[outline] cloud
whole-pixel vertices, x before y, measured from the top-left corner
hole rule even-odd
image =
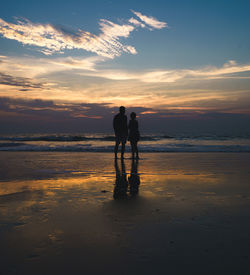
[[[118,112],[118,106],[111,107],[109,104],[91,103],[65,103],[46,100],[30,100],[22,98],[16,98],[0,97],[0,120],[1,126],[0,133],[32,133],[30,132],[45,133],[88,133],[92,131],[97,132],[113,132],[112,125],[112,119],[114,114]],[[231,113],[226,110],[223,112],[219,112],[214,109],[202,108],[190,108],[190,106],[183,107],[155,108],[146,108],[137,105],[132,108],[127,108],[127,114],[134,110],[138,115],[141,133],[145,135],[147,131],[165,132],[169,135],[186,132],[184,134],[214,133],[219,134],[232,133],[236,128],[238,133],[246,134],[249,129],[245,127],[249,124],[249,114]]]
[[[235,60],[230,60],[220,67],[210,66],[206,66],[196,69],[187,69],[163,70],[165,69],[157,70],[138,71],[114,70],[107,70],[104,66],[98,67],[99,63],[104,62],[107,58],[99,56],[94,56],[86,58],[79,57],[47,58],[17,57],[0,56],[0,71],[16,76],[27,77],[40,77],[62,71],[78,70],[73,72],[82,76],[104,78],[110,80],[122,81],[125,80],[138,81],[146,83],[177,83],[183,81],[197,81],[219,79],[242,79],[240,78],[249,79],[249,75],[245,74],[250,71],[250,64],[238,64]]]
[[[207,67],[199,69],[177,70],[166,70],[151,72],[145,74],[141,77],[142,81],[146,82],[171,83],[179,81],[184,79],[195,80],[208,80],[221,78],[222,79],[231,77],[238,77],[234,75],[250,71],[250,64],[245,64],[239,65],[234,61],[230,61],[224,65],[220,68],[216,67]]]
[[[76,57],[54,58],[55,59],[46,60],[49,64],[54,65],[58,67],[58,70],[63,69],[75,69],[91,71],[95,71],[96,64],[98,63],[106,60],[105,58],[97,56],[93,57],[85,58]]]
[[[134,26],[145,28],[145,24],[144,24],[140,22],[136,19],[132,17],[132,18],[129,19],[129,23],[136,25]]]
[[[128,38],[131,32],[137,27],[144,27],[144,24],[133,18],[129,19],[127,24],[117,24],[105,19],[100,19],[99,23],[101,34],[96,35],[86,31],[79,29],[76,31],[69,30],[62,26],[47,24],[34,23],[26,19],[22,20],[18,20],[16,24],[7,22],[0,18],[0,34],[5,38],[15,40],[25,45],[31,45],[41,47],[40,52],[46,55],[50,55],[54,53],[62,53],[67,50],[79,49],[94,53],[100,56],[108,58],[113,58],[119,56],[123,53],[136,54],[137,52],[133,46],[124,44],[119,40],[122,38]],[[146,20],[149,26],[159,29],[165,27],[166,23],[158,21],[151,17],[142,16],[140,13],[133,12]]]
[[[34,78],[46,76],[57,73],[63,71],[79,70],[82,71],[95,71],[97,64],[106,60],[106,58],[98,56],[94,56],[85,58],[79,57],[67,57],[45,58],[36,58],[27,56],[23,57],[14,57],[0,56],[0,72],[8,74],[14,77]]]
[[[157,29],[161,29],[169,26],[166,24],[168,23],[160,21],[153,17],[144,15],[142,13],[131,10],[138,18],[146,24],[151,27]],[[135,25],[135,22],[133,19],[134,23]]]
[[[77,117],[94,118],[94,119],[107,115],[107,112],[110,116],[111,110],[107,104],[73,103],[65,103],[55,102],[50,100],[32,99],[18,98],[0,97],[0,106],[2,111],[9,112],[14,112],[17,114],[33,115],[57,117],[63,119],[66,117],[71,118]]]
[[[107,69],[106,64],[97,65],[105,58],[97,56],[84,59],[79,57],[53,58],[41,58],[37,59],[26,57],[10,57],[0,56],[0,69],[1,75],[0,96],[22,97],[26,97],[30,99],[59,100],[66,102],[76,102],[94,103],[98,102],[104,104],[109,103],[113,106],[121,105],[151,107],[164,109],[169,108],[188,108],[201,111],[214,109],[215,111],[228,109],[234,112],[241,112],[246,113],[248,108],[245,104],[249,99],[250,64],[238,64],[234,61],[229,61],[225,64],[217,67],[207,66],[198,68],[167,70],[150,70],[146,71],[142,70],[136,71],[115,70]],[[74,115],[82,118],[85,114],[79,112]],[[247,79],[241,80],[242,77],[248,78],[249,82]],[[234,82],[229,80],[234,77]],[[101,116],[95,114],[92,116]]]
[[[112,121],[114,114],[118,112],[118,106],[113,107],[108,104],[92,103],[75,103],[46,100],[36,100],[21,98],[0,97],[0,122],[2,126],[0,130],[1,133],[12,132],[47,132],[64,132],[71,132],[78,133],[92,131],[112,131]],[[139,114],[148,110],[148,108],[136,107],[132,109]],[[127,111],[129,114],[132,110],[128,108]]]
[[[0,19],[0,33],[6,38],[16,40],[24,44],[42,47],[41,51],[45,54],[49,55],[55,52],[61,53],[65,50],[80,49],[95,53],[101,56],[112,58],[120,56],[122,52],[135,53],[127,46],[118,41],[120,37],[129,37],[130,32],[134,30],[133,26],[127,24],[119,25],[107,20],[100,20],[99,24],[102,33],[98,36],[82,30],[80,29],[76,32],[65,31],[65,29],[49,24],[36,24],[26,19],[23,21],[18,20],[17,24],[12,24]]]
[[[13,76],[0,72],[0,85],[21,86],[19,87],[26,88],[25,90],[27,90],[27,88],[42,88],[43,86],[43,84],[39,82],[35,82],[31,79],[30,78],[18,77]]]
[[[238,64],[234,61],[230,60],[230,61],[226,63],[220,68],[216,67],[206,67],[198,69],[187,69],[165,70],[157,70],[145,72],[130,72],[114,70],[108,70],[96,71],[92,73],[86,73],[93,76],[101,77],[113,80],[137,80],[146,83],[175,83],[179,81],[186,80],[205,80],[220,79],[237,78],[241,78],[241,76],[236,74],[248,72],[250,71],[250,64]]]

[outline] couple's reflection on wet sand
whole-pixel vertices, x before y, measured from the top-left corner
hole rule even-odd
[[[115,164],[114,162],[116,174],[116,178],[113,196],[115,200],[116,199],[125,199],[129,198],[134,197],[138,194],[140,182],[140,177],[138,174],[138,163],[139,163],[138,159],[132,159],[131,164],[131,170],[130,174],[127,179],[125,164],[123,159],[121,159],[120,164],[120,166],[117,159],[115,159]]]

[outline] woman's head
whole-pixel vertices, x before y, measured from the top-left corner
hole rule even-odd
[[[136,114],[137,113],[133,112],[130,114],[131,119],[134,120],[136,118]]]

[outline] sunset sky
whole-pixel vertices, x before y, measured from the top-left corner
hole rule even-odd
[[[197,1],[173,0],[139,1],[107,1],[103,0],[81,1],[47,1],[20,1],[15,0],[1,2],[0,21],[0,133],[16,132],[111,131],[112,117],[120,105],[126,106],[129,112],[133,110],[137,112],[145,131],[172,131],[191,130],[198,127],[204,131],[229,130],[250,132],[250,19],[249,14],[250,2],[241,0]]]

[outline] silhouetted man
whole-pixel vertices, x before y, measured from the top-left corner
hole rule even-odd
[[[128,135],[127,117],[125,114],[125,107],[121,105],[119,114],[115,115],[115,116],[113,120],[113,126],[115,134],[115,149],[114,147],[115,158],[117,158],[117,155],[119,144],[122,143],[121,154],[121,158],[125,157],[124,156],[125,146]]]

